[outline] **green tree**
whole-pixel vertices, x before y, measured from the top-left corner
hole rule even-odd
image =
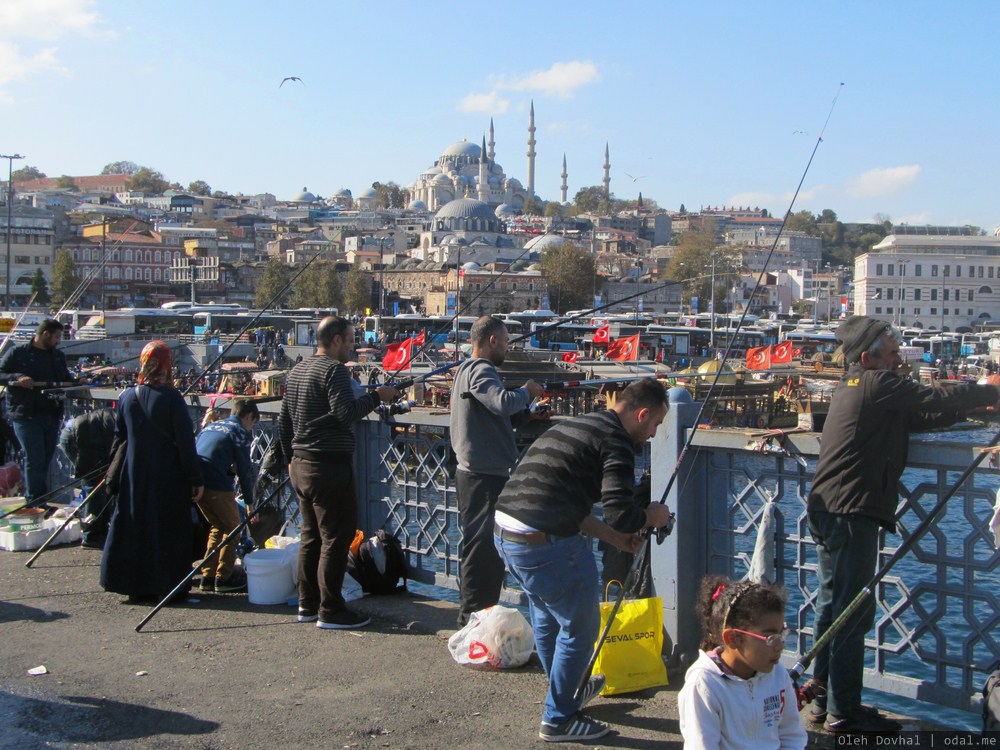
[[[541,215],[542,209],[538,202],[532,198],[528,198],[525,202],[522,211],[526,215],[537,216]]]
[[[786,230],[801,231],[813,237],[818,237],[821,233],[818,226],[816,217],[809,210],[803,210],[790,215],[786,223]]]
[[[78,189],[73,177],[65,174],[56,179],[55,187],[59,189],[77,190]]]
[[[171,185],[160,172],[147,167],[140,167],[131,177],[129,185],[130,190],[140,192],[157,195],[162,194]]]
[[[364,271],[360,265],[354,264],[345,276],[343,298],[345,309],[353,311],[361,311],[372,306],[371,291],[371,279],[370,274]]]
[[[836,212],[830,209],[824,209],[820,214],[818,218],[819,223],[828,224],[837,221],[838,218]]]
[[[35,295],[35,302],[39,305],[47,305],[50,301],[50,296],[47,282],[41,268],[37,268],[32,278],[31,289],[32,294]]]
[[[79,284],[80,280],[75,262],[69,250],[59,250],[56,255],[52,273],[52,301],[60,305],[69,299]]]
[[[717,303],[727,298],[727,291],[732,285],[732,278],[739,270],[739,256],[735,249],[717,245],[715,223],[707,220],[699,230],[684,232],[678,239],[677,248],[666,270],[667,278],[682,281],[682,299],[688,305],[692,296],[698,297],[700,309],[707,310],[712,291],[712,276],[713,254],[715,257],[715,295]]]
[[[212,194],[212,190],[208,183],[203,180],[195,180],[189,184],[188,189],[187,187],[188,192],[201,196],[209,196]]]
[[[340,307],[342,299],[340,280],[333,263],[321,261],[316,261],[305,271],[298,278],[293,285],[293,293],[289,304],[293,307],[318,307],[322,308],[333,307]]]
[[[565,243],[544,251],[541,258],[542,272],[547,284],[550,303],[557,312],[571,309],[588,308],[593,298],[596,279],[596,270],[594,258],[589,252],[571,243]]]
[[[266,307],[288,282],[289,271],[286,265],[278,258],[272,258],[268,262],[263,274],[257,286],[254,301],[254,305],[261,308]],[[283,300],[279,299],[274,302],[274,306],[280,306]]]
[[[551,201],[546,203],[544,216],[550,218],[562,218],[564,214],[564,207],[556,201]]]
[[[140,166],[134,162],[130,161],[117,161],[105,165],[101,172],[101,175],[134,175],[140,170]]]
[[[607,209],[608,203],[603,186],[592,186],[582,188],[575,194],[573,202],[576,213],[604,213]]]
[[[11,177],[14,182],[21,182],[36,179],[44,178],[47,176],[34,166],[25,166],[12,172]]]
[[[385,209],[394,208],[401,209],[406,207],[405,193],[399,185],[391,180],[385,184],[377,181],[371,184],[376,192],[376,205],[381,208]]]

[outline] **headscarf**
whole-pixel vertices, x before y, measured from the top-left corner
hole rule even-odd
[[[138,379],[138,384],[157,385],[171,384],[172,368],[172,358],[170,348],[164,341],[156,340],[148,343],[143,349],[140,355],[140,371]]]

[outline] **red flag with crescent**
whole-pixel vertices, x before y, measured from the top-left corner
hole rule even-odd
[[[577,363],[578,356],[578,352],[573,351],[563,353],[561,357],[562,361],[573,364]]]
[[[597,327],[593,335],[593,341],[596,345],[600,343],[607,344],[610,340],[610,327],[607,325]]]
[[[752,348],[747,351],[746,358],[746,364],[748,369],[753,370],[761,370],[770,369],[771,361],[770,353],[771,347],[767,346],[764,347]]]
[[[425,346],[425,331],[422,330],[415,338],[414,336],[414,342],[413,346],[417,347],[417,348]]]
[[[382,361],[382,365],[383,369],[389,372],[394,372],[402,370],[409,369],[412,352],[412,348],[415,338],[409,338],[401,342],[394,344],[388,346],[386,353]]]
[[[790,364],[792,360],[792,353],[793,347],[791,341],[787,341],[772,346],[771,355],[771,364]]]
[[[608,359],[619,361],[638,360],[639,338],[641,337],[637,334],[632,336],[614,340],[609,345],[607,353]]]

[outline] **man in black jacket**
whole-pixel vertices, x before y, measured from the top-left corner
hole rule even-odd
[[[0,365],[0,383],[7,385],[7,405],[15,433],[25,453],[26,499],[31,501],[47,494],[48,468],[57,446],[62,412],[62,401],[55,395],[41,391],[39,386],[48,382],[64,382],[77,380],[69,372],[64,354],[57,348],[62,339],[63,325],[57,321],[49,319],[39,324],[32,341],[14,347],[6,353]]]
[[[88,515],[82,541],[84,547],[103,549],[114,504],[109,502],[109,497],[105,486],[94,489],[104,477],[111,455],[111,447],[114,439],[116,423],[116,414],[113,408],[104,408],[85,413],[71,420],[60,435],[60,446],[74,465],[74,477],[82,480],[82,492],[85,498],[93,491],[85,510]]]
[[[954,424],[963,410],[996,403],[1000,392],[996,387],[983,385],[923,386],[900,374],[900,333],[887,322],[856,315],[837,328],[836,336],[842,347],[846,371],[834,394],[823,431],[819,461],[807,505],[809,528],[817,544],[819,588],[816,606],[815,635],[818,639],[875,574],[881,528],[894,533],[898,483],[905,467],[910,431]],[[824,721],[829,732],[897,732],[902,725],[861,704],[866,632],[872,627],[876,608],[874,601],[859,609],[815,659],[815,679],[827,688],[826,696],[816,701],[809,717],[816,723]]]

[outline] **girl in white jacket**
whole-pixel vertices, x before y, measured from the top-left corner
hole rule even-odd
[[[785,667],[779,663],[787,630],[784,620],[786,596],[782,589],[746,581],[734,583],[726,579],[709,577],[703,581],[701,595],[704,636],[699,657],[686,673],[685,683],[679,695],[680,724],[685,750],[763,750],[767,749],[800,750],[807,745],[807,736],[799,716],[795,687]]]

